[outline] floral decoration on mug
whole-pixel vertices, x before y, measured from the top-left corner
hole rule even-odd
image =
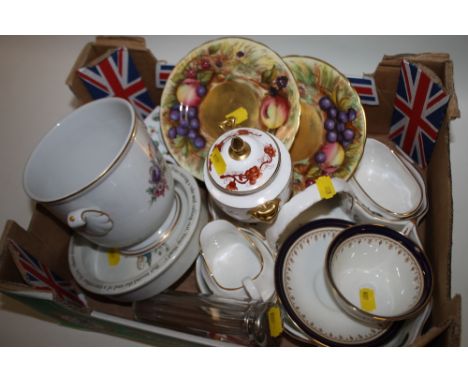
[[[165,195],[165,192],[169,189],[165,175],[164,161],[157,153],[151,145],[149,145],[149,151],[152,155],[151,161],[152,165],[149,171],[149,179],[150,187],[146,191],[151,197],[150,201],[151,205],[160,197]]]

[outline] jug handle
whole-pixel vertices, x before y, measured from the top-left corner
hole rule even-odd
[[[279,212],[275,222],[265,233],[266,238],[268,243],[272,249],[277,249],[277,241],[279,237],[289,224],[292,221],[298,216],[312,206],[322,200],[317,183],[315,183],[294,196],[286,203],[282,207]],[[335,178],[330,179],[334,188],[335,194],[348,190],[347,182],[341,179]]]

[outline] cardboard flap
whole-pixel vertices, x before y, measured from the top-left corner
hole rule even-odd
[[[447,305],[446,312],[450,318],[445,320],[438,324],[432,327],[425,333],[416,339],[416,341],[410,346],[426,346],[432,344],[439,346],[439,343],[445,346],[460,346],[461,330],[461,295],[456,295]]]
[[[56,221],[51,219],[48,215],[36,210],[33,215],[31,223],[28,231],[25,230],[15,222],[10,219],[7,223],[0,242],[0,281],[5,281],[11,283],[25,284],[11,256],[8,246],[8,239],[11,239],[40,261],[47,265],[51,270],[67,280],[73,280],[68,265],[68,248],[69,236],[66,232],[60,233],[63,228],[58,225]],[[53,237],[54,239],[46,243],[40,237]]]
[[[119,36],[96,36],[96,45],[113,47],[120,46],[124,46],[130,49],[139,50],[147,50],[146,46],[146,42],[143,37]]]

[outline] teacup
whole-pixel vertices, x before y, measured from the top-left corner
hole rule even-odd
[[[379,225],[365,224],[346,228],[334,237],[328,248],[325,263],[325,272],[327,280],[336,300],[348,314],[360,320],[375,323],[398,321],[413,317],[421,311],[430,300],[433,287],[433,279],[431,265],[422,248],[407,237],[392,229]]]
[[[130,248],[145,240],[156,232],[164,224],[174,208],[174,195],[173,178],[162,157],[155,147],[143,123],[136,115],[131,103],[119,98],[105,98],[85,104],[68,115],[44,136],[31,155],[26,165],[23,178],[24,190],[30,198],[44,205],[50,212],[90,241],[101,246],[113,248]]]
[[[204,266],[203,275],[208,286],[214,294],[232,298],[243,299],[262,300],[266,301],[270,299],[274,291],[273,274],[273,259],[265,253],[267,249],[266,245],[259,246],[258,240],[240,230],[228,221],[222,220],[215,220],[206,225],[200,235],[200,241]]]

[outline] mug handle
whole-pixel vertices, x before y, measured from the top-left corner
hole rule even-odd
[[[104,236],[112,230],[113,226],[113,222],[107,213],[97,209],[83,208],[70,212],[67,217],[67,222],[69,226],[73,229],[83,228],[84,232],[89,235],[96,236]]]
[[[281,233],[285,230],[289,223],[302,213],[315,204],[322,200],[317,183],[315,183],[294,196],[286,203],[282,207],[279,212],[275,222],[265,233],[266,238],[268,243],[272,249],[277,249],[277,241]],[[330,178],[334,188],[335,194],[348,190],[347,184],[344,180],[335,178]]]

